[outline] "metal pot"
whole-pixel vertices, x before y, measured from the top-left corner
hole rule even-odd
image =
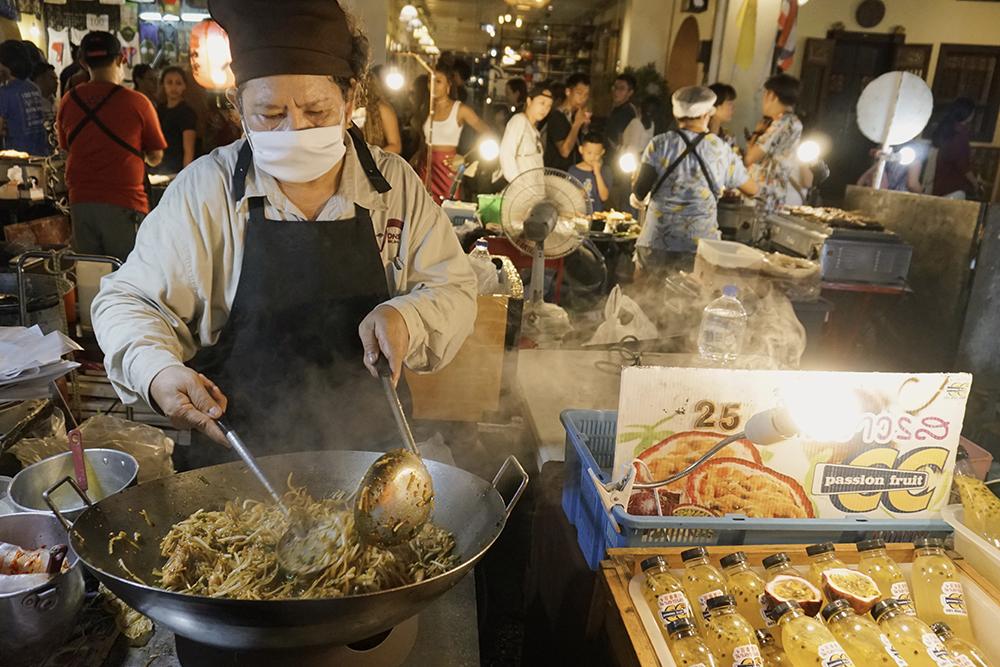
[[[74,474],[71,452],[66,452],[36,463],[20,471],[14,478],[9,491],[10,500],[21,512],[51,512],[43,497],[43,493]],[[87,494],[95,502],[121,491],[135,483],[138,471],[138,461],[129,454],[115,450],[94,448],[84,450],[86,459],[97,480],[97,489],[93,485]],[[72,489],[61,488],[51,491],[51,499],[66,518],[72,521],[82,513],[86,506]]]
[[[84,602],[84,581],[77,555],[71,549],[66,558],[70,565],[66,572],[55,575],[47,582],[33,588],[0,596],[0,665],[36,665],[56,647],[62,644],[73,630],[75,620]],[[67,542],[66,530],[51,513],[18,513],[0,517],[0,540],[27,549],[33,549]]]

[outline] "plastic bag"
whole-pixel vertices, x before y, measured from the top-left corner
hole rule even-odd
[[[95,415],[84,422],[80,427],[85,449],[98,448],[113,449],[127,453],[136,458],[139,464],[138,477],[140,483],[174,474],[172,457],[174,442],[158,428],[106,415]],[[39,437],[24,438],[10,448],[21,464],[26,466],[68,451],[68,441],[63,414],[57,410],[50,420],[49,429]]]
[[[639,340],[649,340],[658,338],[658,331],[656,327],[634,300],[623,293],[620,286],[616,285],[610,292],[604,308],[605,319],[587,345],[602,345],[618,343],[628,337],[633,337]]]

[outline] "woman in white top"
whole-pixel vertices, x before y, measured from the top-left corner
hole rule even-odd
[[[639,158],[654,136],[665,133],[669,129],[670,120],[664,110],[665,106],[662,99],[657,96],[647,96],[641,102],[638,116],[632,119],[623,133],[622,151],[632,153]]]
[[[432,80],[432,106],[423,127],[425,141],[431,153],[430,175],[426,174],[427,166],[426,158],[421,161],[421,175],[435,201],[439,204],[448,197],[457,169],[465,158],[458,154],[457,150],[463,127],[467,123],[479,134],[489,133],[489,128],[471,108],[456,99],[450,67],[439,63],[435,69],[435,75]]]
[[[544,167],[543,158],[544,150],[538,126],[549,114],[553,105],[552,87],[544,81],[534,85],[528,93],[524,111],[513,116],[506,126],[500,146],[500,163],[503,174],[508,183],[525,171]]]

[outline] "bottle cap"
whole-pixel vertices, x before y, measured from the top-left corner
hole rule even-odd
[[[736,286],[732,285],[725,285],[722,290],[722,295],[735,298],[739,296],[739,290]]]
[[[678,632],[695,629],[694,627],[688,618],[681,618],[676,620],[669,622],[666,627],[668,634],[672,635]]]
[[[691,560],[702,558],[706,558],[708,554],[706,549],[702,547],[695,547],[681,552],[681,558],[683,562],[687,562]]]
[[[762,629],[757,629],[755,632],[758,641],[761,646],[766,646],[774,643],[774,639],[772,635],[769,631]]]
[[[940,538],[928,537],[924,537],[914,540],[914,548],[917,549],[932,547],[938,548],[942,548],[944,543]]]
[[[736,606],[735,598],[731,595],[721,595],[709,599],[706,603],[706,607],[710,610],[728,606]]]
[[[886,613],[892,610],[897,609],[900,605],[899,601],[893,598],[887,598],[875,604],[871,610],[871,614],[874,620],[877,621]]]
[[[936,622],[931,625],[931,629],[940,637],[950,636],[952,634],[952,630],[950,628],[946,623],[942,622]]]
[[[789,612],[793,610],[801,610],[801,607],[797,601],[793,600],[788,600],[778,604],[771,609],[770,614],[772,620],[776,621]]]
[[[850,605],[846,600],[838,599],[825,606],[821,613],[824,620],[828,620],[835,614],[843,610],[851,609]]]
[[[834,552],[835,550],[834,544],[830,542],[823,543],[809,546],[806,549],[807,555],[811,557],[822,554]]]
[[[653,556],[642,561],[640,567],[643,572],[656,567],[666,567],[667,565],[665,560],[660,556]]]
[[[885,548],[885,542],[880,539],[869,539],[857,543],[856,547],[859,552]]]
[[[781,564],[790,562],[789,556],[784,552],[779,552],[763,559],[762,564],[766,570]]]
[[[727,555],[720,560],[720,565],[724,568],[728,568],[747,561],[747,557],[745,553],[741,551]]]

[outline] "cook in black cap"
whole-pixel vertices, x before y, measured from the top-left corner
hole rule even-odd
[[[445,215],[433,204],[415,173],[401,158],[367,145],[351,122],[356,88],[367,67],[367,41],[335,0],[209,0],[209,11],[228,33],[237,87],[228,94],[240,113],[246,138],[195,161],[182,171],[140,231],[136,249],[121,270],[105,280],[94,307],[94,325],[112,381],[125,402],[150,401],[180,426],[193,427],[224,442],[213,420],[224,414],[258,454],[316,448],[371,449],[394,430],[378,383],[367,376],[383,357],[397,380],[403,363],[415,371],[432,371],[449,362],[471,330],[475,315],[476,280]],[[221,447],[189,447],[187,468],[229,458]]]

